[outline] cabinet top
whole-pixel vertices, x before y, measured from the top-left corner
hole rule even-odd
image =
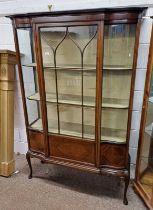
[[[93,9],[73,10],[59,11],[43,12],[27,13],[21,14],[17,14],[6,16],[7,17],[12,18],[10,19],[17,18],[22,18],[44,16],[49,16],[66,15],[80,15],[87,14],[104,13],[114,13],[126,12],[139,13],[148,8],[146,7],[128,7],[124,8],[101,8]]]

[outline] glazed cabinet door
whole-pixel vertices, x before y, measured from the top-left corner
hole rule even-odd
[[[101,30],[98,22],[76,22],[70,23],[54,24],[53,23],[36,25],[36,29],[37,45],[39,46],[38,53],[39,60],[41,71],[41,75],[43,83],[42,88],[45,94],[43,94],[43,101],[45,105],[46,113],[46,120],[48,136],[49,151],[48,155],[52,157],[65,158],[74,161],[78,161],[88,163],[95,164],[96,158],[96,135],[95,131],[96,129],[96,90],[97,82],[96,84],[97,76],[98,46],[97,41],[98,43],[99,30]],[[31,97],[35,102],[41,100],[38,92]],[[36,120],[35,125],[39,127],[39,124]]]
[[[116,167],[125,167],[126,149],[126,145],[128,137],[128,119],[130,112],[130,103],[131,91],[133,91],[131,88],[131,84],[133,72],[133,65],[134,51],[136,31],[136,24],[114,24],[110,25],[104,25],[104,48],[103,65],[102,69],[103,73],[102,86],[102,93],[101,116],[101,165]]]

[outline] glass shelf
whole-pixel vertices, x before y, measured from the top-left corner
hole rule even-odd
[[[104,64],[103,69],[104,70],[122,70],[120,71],[125,70],[132,70],[132,66],[116,66],[114,65],[110,66],[105,66]]]
[[[36,63],[30,63],[26,64],[22,64],[22,66],[29,67],[36,67]]]
[[[103,66],[103,70],[132,70],[132,67],[130,66]],[[76,65],[72,66],[66,66],[62,65],[60,66],[56,66],[56,69],[61,70],[69,70],[78,71],[78,70],[82,71],[82,68],[80,66],[77,67]],[[83,70],[87,70],[96,71],[96,70],[95,66],[85,66],[84,68],[83,66]],[[55,70],[55,67],[50,65],[51,64],[46,64],[42,67],[45,69]],[[27,64],[23,64],[22,66],[31,67],[36,67],[36,63],[31,63]]]
[[[129,105],[129,103],[128,105],[129,101],[125,99],[121,99],[111,98],[102,98],[102,108],[115,108],[124,109],[128,109]]]
[[[153,137],[153,123],[149,124],[149,125],[145,127],[145,131],[149,136]]]
[[[144,190],[150,198],[152,196],[152,192],[153,180],[153,169],[150,165],[149,167],[148,160],[151,158],[146,157],[142,157],[140,158],[141,160],[141,168],[143,168],[143,172],[140,175],[139,180]]]
[[[153,179],[153,172],[151,172],[148,168],[143,174],[140,179],[140,182],[142,186],[143,187],[145,192],[146,192],[149,197],[153,196],[152,195],[152,191]]]
[[[31,128],[42,131],[43,130],[42,125],[42,119],[41,118],[37,120],[31,124],[30,125]]]
[[[58,98],[58,103],[64,104],[79,105],[81,106],[82,104],[81,98],[79,96],[71,95],[62,94],[58,95],[59,99]],[[88,106],[95,107],[95,102],[93,101],[92,103],[92,100],[94,100],[94,97],[86,96],[86,97],[84,96],[85,99],[83,104],[85,105],[83,106]],[[46,102],[55,103],[57,103],[56,94],[46,93]],[[38,100],[38,101],[40,100],[40,96],[39,93],[37,93],[28,97],[29,100]]]
[[[149,97],[149,102],[153,103],[153,97]]]
[[[96,70],[95,66],[87,66],[87,65],[82,68],[80,65],[78,67],[77,65],[71,66],[59,65],[61,66],[56,66],[56,69],[55,66],[51,66],[48,64],[49,65],[46,64],[42,67],[46,70],[47,69],[53,70],[57,69],[58,70],[68,70],[79,71],[83,71],[81,70],[86,71],[87,70],[92,71],[96,71]]]
[[[106,141],[120,143],[124,143],[126,142],[126,138],[124,137],[126,132],[125,130],[117,129],[102,127],[101,130],[102,134],[101,139],[101,141]]]
[[[105,108],[112,108],[127,109],[128,107],[128,102],[127,100],[113,99],[104,98],[103,100],[102,107]],[[82,105],[82,102],[80,97],[75,95],[62,94],[57,96],[59,96],[58,104],[59,103],[75,105]],[[84,96],[83,105],[84,106],[95,107],[94,97],[88,96]],[[56,94],[46,93],[46,102],[55,103],[57,103],[56,96]],[[29,100],[34,100],[39,101],[40,99],[40,97],[39,92],[28,97]]]
[[[115,129],[107,128],[102,128],[102,131],[103,133],[101,137],[101,141],[107,141],[115,143],[125,143],[126,141],[127,140],[123,137],[123,134],[125,131]],[[61,120],[60,124],[62,128],[61,130],[60,128],[60,134],[68,135],[73,136],[82,137],[82,133],[80,132],[79,131],[81,127],[81,124],[77,123],[63,122]],[[95,127],[90,125],[84,125],[84,129],[85,131],[83,137],[88,139],[95,139],[94,131]],[[48,128],[49,132],[58,134],[57,124],[57,121],[48,121]],[[39,119],[31,125],[31,128],[38,130],[42,130],[42,119]],[[109,135],[111,132],[111,136]]]
[[[141,159],[147,166],[148,167],[151,169],[149,170],[153,172],[153,167],[149,167],[148,162],[148,161],[152,161],[153,163],[153,157],[145,156],[141,156]]]

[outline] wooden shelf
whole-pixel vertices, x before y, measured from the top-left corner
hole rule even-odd
[[[124,100],[114,99],[103,98],[102,108],[112,108],[127,109],[128,107],[128,100]],[[82,105],[81,97],[74,95],[63,94],[59,94],[58,97],[59,97],[58,102],[59,103],[63,104],[78,105]],[[94,107],[95,107],[95,98],[93,97],[88,96],[84,96],[83,106]],[[46,93],[46,101],[52,103],[57,103],[56,94],[52,93]],[[37,93],[28,97],[29,100],[33,100],[40,101],[40,97],[39,93]]]
[[[73,136],[82,137],[82,125],[77,123],[65,122],[61,122],[60,125],[60,134]],[[122,137],[119,137],[119,135],[123,136],[123,132],[125,132],[121,130],[117,130],[109,128],[102,128],[102,132],[105,134],[101,136],[101,141],[106,141],[120,143],[125,143],[126,141],[126,139]],[[90,125],[84,125],[84,138],[91,139],[95,140],[95,135],[94,133],[95,127]],[[48,121],[48,128],[49,132],[58,134],[58,123],[54,121]],[[42,119],[38,119],[37,121],[33,123],[30,127],[37,130],[42,130]],[[110,137],[110,132],[113,135],[111,136]]]

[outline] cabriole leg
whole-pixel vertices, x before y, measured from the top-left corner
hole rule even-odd
[[[43,165],[45,163],[42,159],[41,162]]]
[[[32,177],[32,170],[31,159],[29,153],[27,151],[26,156],[26,157],[30,170],[30,172],[28,178],[31,179]]]
[[[123,203],[126,205],[128,205],[128,202],[126,194],[127,194],[127,190],[129,185],[130,179],[130,156],[129,154],[128,163],[128,172],[126,176],[124,177],[125,185],[124,192],[124,196]]]
[[[123,203],[126,205],[128,205],[127,195],[127,191],[129,183],[130,177],[128,176],[127,175],[124,179],[125,182],[124,195]]]

